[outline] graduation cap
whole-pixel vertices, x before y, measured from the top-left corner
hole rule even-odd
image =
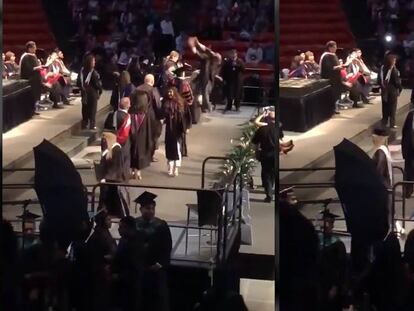
[[[16,217],[22,220],[26,227],[27,224],[33,225],[33,229],[35,230],[36,228],[35,223],[36,225],[36,219],[41,217],[42,216],[33,213],[27,210],[24,210],[23,214]]]
[[[136,203],[141,205],[142,206],[153,203],[155,203],[155,198],[158,196],[150,192],[146,191],[145,192],[138,196],[134,201]]]
[[[182,67],[180,67],[173,71],[173,72],[178,78],[183,79],[187,79],[191,77],[192,76],[186,76],[186,72],[187,68],[184,66]]]
[[[379,128],[375,128],[373,132],[373,136],[374,135],[385,137],[388,137],[390,134],[390,132],[388,128],[380,127]]]
[[[329,209],[325,209],[323,210],[318,214],[321,214],[323,219],[327,218],[332,219],[334,219],[339,217],[341,216],[331,213]]]

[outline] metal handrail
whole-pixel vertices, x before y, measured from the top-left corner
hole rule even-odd
[[[405,206],[405,201],[406,199],[404,194],[405,190],[404,189],[404,185],[413,185],[414,187],[414,181],[401,181],[393,185],[392,192],[392,202],[391,207],[392,213],[391,211],[392,222],[391,226],[393,232],[394,231],[395,221],[396,220],[395,213],[396,193],[397,187],[402,186],[403,188],[403,192],[402,199],[403,197],[402,212],[402,217],[403,227],[405,227],[406,218],[405,215],[406,211]]]

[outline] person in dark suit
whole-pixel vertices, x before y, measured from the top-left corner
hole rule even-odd
[[[136,223],[138,231],[143,234],[144,238],[145,254],[144,273],[143,284],[145,284],[143,294],[143,310],[165,311],[169,311],[169,304],[167,280],[167,275],[166,271],[170,263],[170,259],[172,247],[172,239],[170,230],[167,222],[159,218],[155,217],[156,195],[146,191],[134,200],[140,207],[141,217],[136,218]]]
[[[95,57],[90,54],[85,57],[83,66],[78,77],[77,85],[81,88],[82,104],[82,129],[86,129],[89,122],[89,129],[96,130],[95,122],[97,109],[97,103],[100,96],[102,92],[102,85],[99,74],[95,69]]]
[[[275,183],[276,177],[275,163],[276,159],[277,151],[276,124],[275,121],[275,111],[269,111],[267,118],[267,125],[259,128],[255,133],[252,139],[252,144],[258,145],[259,149],[258,159],[260,162],[262,167],[261,174],[262,183],[265,190],[266,196],[264,201],[268,203],[271,202],[273,195],[273,187]]]
[[[381,68],[378,77],[378,83],[381,88],[382,110],[382,121],[383,126],[387,126],[389,120],[390,123],[390,127],[395,129],[397,127],[395,123],[395,119],[397,104],[398,97],[402,90],[400,74],[396,67],[396,55],[388,54],[385,58],[384,64]]]
[[[237,112],[240,110],[240,103],[242,95],[242,74],[244,71],[244,64],[242,60],[238,58],[237,51],[233,49],[230,54],[230,58],[225,60],[222,69],[222,76],[224,83],[224,93],[227,101],[227,105],[224,112],[232,110],[233,101]]]
[[[40,101],[42,84],[42,79],[40,71],[42,68],[42,66],[36,55],[36,43],[32,41],[26,42],[26,52],[21,56],[19,65],[20,69],[20,78],[29,80],[35,104],[33,108],[33,114],[38,114],[36,112],[36,108]]]
[[[407,115],[402,131],[402,138],[401,142],[402,154],[405,161],[404,172],[405,173],[404,180],[410,181],[414,181],[414,121],[414,110],[411,110]],[[405,194],[406,198],[412,197],[413,189],[413,185],[405,185]]]

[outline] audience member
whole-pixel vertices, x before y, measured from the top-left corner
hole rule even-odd
[[[258,43],[252,42],[249,47],[246,53],[245,58],[246,63],[251,63],[256,65],[262,62],[263,58],[263,52],[262,48],[257,44]]]

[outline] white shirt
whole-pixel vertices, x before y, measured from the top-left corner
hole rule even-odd
[[[174,36],[174,30],[173,26],[172,21],[166,22],[168,21],[164,20],[160,22],[161,30],[162,34],[166,35],[170,35]]]

